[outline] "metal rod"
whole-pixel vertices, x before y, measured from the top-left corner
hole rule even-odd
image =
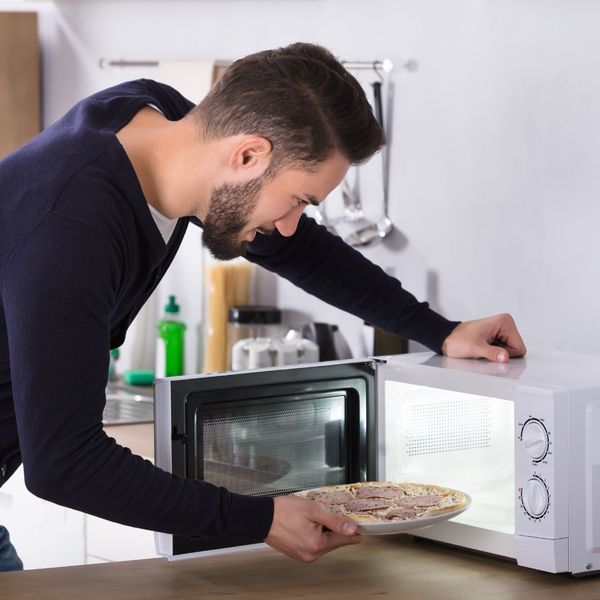
[[[160,61],[156,60],[109,60],[102,57],[99,61],[100,68],[115,67],[157,67],[160,65]],[[216,67],[228,67],[231,63],[231,61],[219,60],[214,62]]]
[[[386,72],[390,72],[393,68],[393,64],[391,60],[385,59],[386,60],[364,61],[351,61],[341,60],[342,63],[346,69],[358,69],[362,70],[365,69],[378,70],[382,70]]]
[[[392,60],[386,59],[385,60],[365,61],[341,61],[344,66],[348,69],[373,69],[379,71],[390,72],[393,68]],[[102,57],[99,61],[100,68],[115,67],[159,67],[160,61],[156,60],[109,60]],[[414,70],[415,61],[410,60],[403,63],[402,67],[410,70]],[[215,62],[217,67],[228,67],[232,61],[219,60]]]

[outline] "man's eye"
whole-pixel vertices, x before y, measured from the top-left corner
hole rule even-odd
[[[309,205],[309,202],[299,197],[296,197],[295,200],[296,200],[296,204],[294,205],[298,206],[302,205],[307,206]]]

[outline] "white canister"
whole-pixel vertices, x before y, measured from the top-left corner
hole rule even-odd
[[[298,338],[290,339],[285,337],[284,339],[274,340],[272,345],[276,351],[275,354],[276,360],[274,366],[281,366],[317,362],[319,358],[319,350],[317,345],[309,340]]]
[[[250,342],[247,347],[248,355],[248,369],[254,369],[267,368],[272,366],[271,349],[271,340],[259,338]]]
[[[266,368],[272,366],[269,347],[271,342],[270,338],[246,338],[236,342],[232,348],[232,354],[231,369],[235,371],[242,370],[262,368]]]
[[[300,338],[294,339],[247,338],[237,341],[232,347],[232,362],[231,367],[233,371],[252,369],[256,369],[317,362],[319,358],[319,350],[317,345],[312,341]]]

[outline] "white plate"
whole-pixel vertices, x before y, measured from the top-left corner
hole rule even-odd
[[[453,518],[465,511],[471,505],[471,497],[464,493],[466,504],[455,510],[429,516],[425,516],[414,519],[379,522],[357,522],[358,526],[358,533],[365,535],[381,535],[401,533],[430,526],[442,521],[445,521]]]

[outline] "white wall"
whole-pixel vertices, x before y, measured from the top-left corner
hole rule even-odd
[[[408,57],[418,60],[417,72],[394,71],[395,97],[391,163],[391,217],[402,234],[364,253],[383,266],[392,268],[407,287],[452,319],[469,319],[508,310],[515,316],[529,345],[597,353],[600,325],[598,317],[600,240],[596,232],[600,218],[600,151],[600,36],[600,3],[590,0],[296,0],[211,0],[191,2],[163,1],[151,2],[20,3],[19,9],[40,6],[43,11],[41,32],[44,51],[44,120],[50,124],[80,97],[122,80],[156,74],[152,69],[99,69],[99,58],[153,59],[232,58],[260,49],[300,40],[322,43],[344,58],[368,60],[387,57],[399,64]],[[275,292],[279,306],[307,314],[315,311],[315,302],[281,281]],[[323,306],[315,316],[341,325],[358,352],[360,321]]]

